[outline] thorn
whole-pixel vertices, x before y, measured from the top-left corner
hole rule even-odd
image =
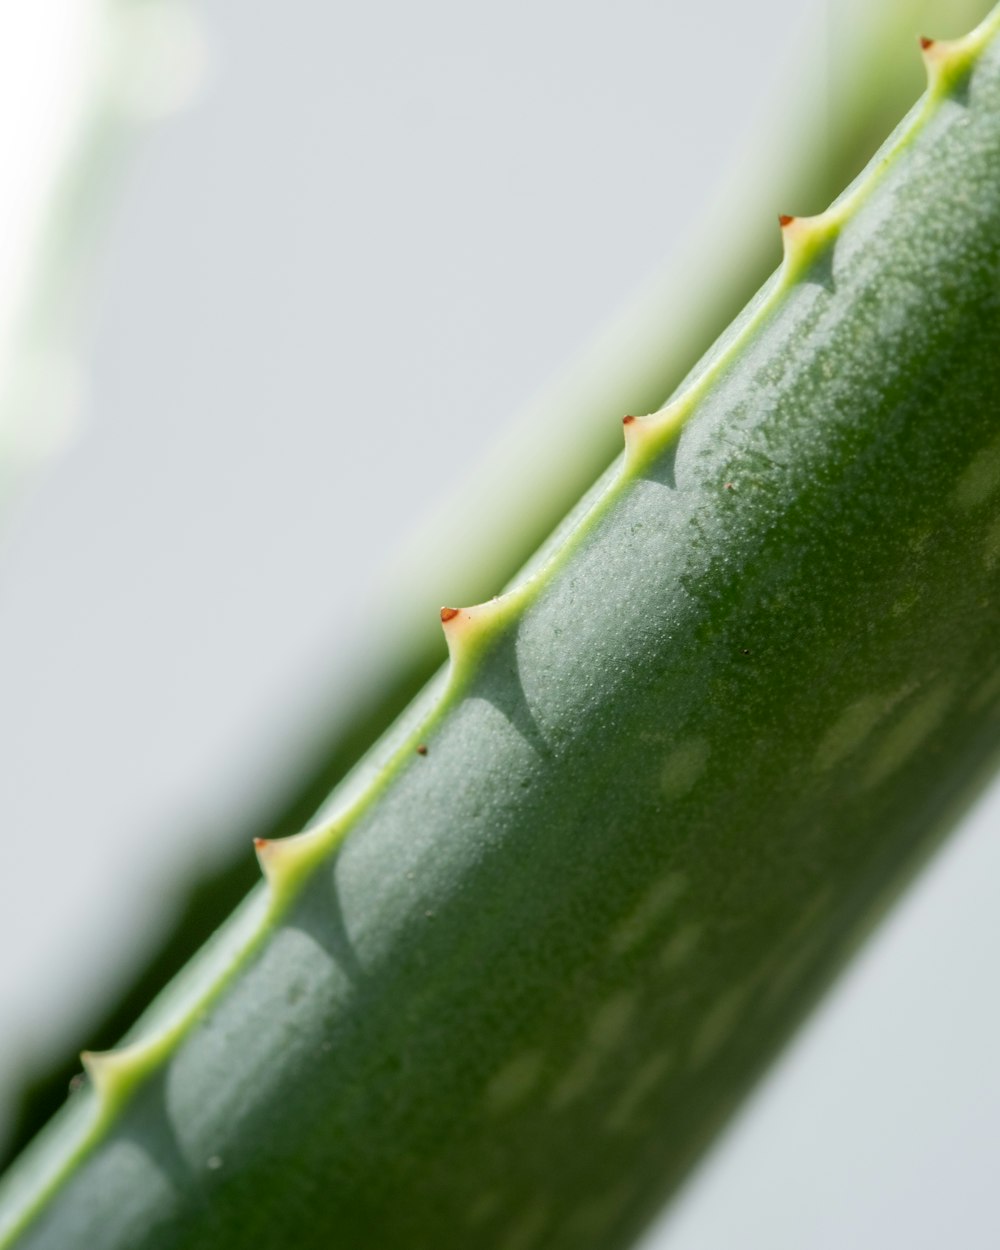
[[[500,602],[499,597],[495,597],[483,603],[460,609],[454,608],[441,608],[441,621],[444,626],[446,638],[456,637],[458,632],[464,635],[473,624],[493,615],[496,604]]]
[[[626,469],[631,468],[636,462],[644,456],[644,449],[650,445],[651,438],[655,438],[655,421],[650,417],[642,418],[630,414],[622,417],[625,445]]]
[[[138,1042],[107,1051],[83,1051],[80,1055],[81,1064],[88,1080],[106,1109],[119,1102],[156,1063],[157,1043]]]
[[[302,877],[327,850],[331,830],[323,825],[296,835],[275,839],[256,837],[252,840],[262,874],[277,896],[283,896],[300,881]]]
[[[261,837],[254,837],[253,842],[254,850],[261,870],[265,877],[269,877],[271,868],[274,844],[274,840]]]
[[[935,94],[955,94],[961,97],[961,85],[967,81],[967,75],[982,46],[983,31],[983,26],[962,38],[951,40],[938,40],[925,37],[920,37],[919,44],[926,71],[928,91]]]
[[[428,754],[428,747],[422,743],[416,746],[416,751],[418,755],[425,756]]]
[[[926,72],[928,89],[933,91],[941,82],[948,57],[949,43],[935,40],[922,36],[919,41],[920,49]]]
[[[811,266],[815,259],[835,242],[841,226],[842,212],[835,209],[829,209],[823,213],[811,216],[779,215],[784,256],[784,267],[787,278],[794,280],[799,277]]]
[[[97,1052],[85,1050],[80,1053],[80,1061],[86,1078],[96,1090],[102,1090],[108,1067],[109,1056],[114,1052]]]
[[[479,640],[495,636],[502,622],[520,603],[520,591],[514,591],[493,598],[483,603],[459,609],[449,607],[441,609],[441,620],[453,665],[457,660],[464,664],[478,649]]]
[[[734,491],[736,486],[731,482],[725,482],[723,488],[728,491]]]
[[[656,456],[677,439],[679,432],[691,410],[694,402],[693,395],[689,393],[672,401],[656,412],[641,416],[630,414],[622,418],[625,447],[625,472],[641,471],[642,466],[649,466]]]

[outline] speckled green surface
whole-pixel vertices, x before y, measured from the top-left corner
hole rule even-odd
[[[835,969],[943,830],[993,760],[1000,726],[1000,45],[996,15],[968,42],[929,50],[933,89],[891,145],[829,215],[786,225],[786,265],[661,416],[628,425],[629,456],[510,596],[447,621],[453,666],[330,804],[328,822],[302,841],[260,849],[269,881],[139,1026],[118,1058],[88,1060],[92,1080],[10,1175],[0,1202],[0,1244],[34,1250],[245,1247],[357,1250],[607,1250],[626,1246],[687,1169]]]

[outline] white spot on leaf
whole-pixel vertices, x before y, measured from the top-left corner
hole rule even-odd
[[[723,994],[710,1009],[695,1032],[691,1045],[690,1060],[692,1067],[700,1067],[710,1060],[730,1037],[753,986],[753,982],[737,986]]]
[[[607,1117],[606,1126],[611,1132],[622,1132],[628,1129],[647,1098],[673,1067],[673,1056],[669,1053],[664,1052],[649,1059],[636,1070]]]
[[[940,682],[905,709],[897,722],[888,730],[872,752],[863,779],[865,787],[873,787],[884,780],[908,760],[934,730],[945,714],[952,699],[953,682]]]
[[[661,791],[667,800],[677,800],[690,792],[705,771],[710,754],[710,744],[705,738],[693,738],[674,749],[668,756],[663,765],[660,779]]]
[[[987,501],[1000,487],[1000,437],[975,455],[959,478],[954,495],[955,504],[963,510],[973,508]]]
[[[874,694],[865,696],[849,705],[842,713],[827,732],[821,741],[814,757],[813,766],[819,771],[824,771],[835,766],[859,748],[885,716],[914,688],[908,685],[891,694]]]
[[[582,1053],[566,1071],[553,1090],[550,1102],[552,1109],[560,1110],[576,1101],[590,1088],[596,1078],[603,1056],[597,1052],[589,1050]]]
[[[652,884],[637,904],[613,932],[610,947],[613,954],[620,955],[635,947],[646,938],[661,918],[686,889],[687,881],[683,874],[672,871]]]
[[[543,1059],[540,1051],[526,1051],[515,1057],[498,1070],[488,1082],[484,1094],[485,1105],[488,1112],[495,1115],[504,1113],[514,1108],[528,1097],[536,1085],[541,1074]]]
[[[1000,517],[998,517],[990,527],[987,532],[984,544],[983,557],[985,567],[991,571],[1000,565]]]
[[[587,1028],[583,1048],[575,1061],[570,1066],[556,1085],[551,1095],[550,1104],[556,1110],[571,1104],[584,1094],[593,1084],[603,1063],[611,1052],[619,1045],[626,1035],[637,1005],[637,996],[634,991],[622,991],[607,1000],[597,1009]]]
[[[689,923],[677,931],[664,946],[660,956],[660,966],[666,971],[672,971],[679,967],[689,959],[699,944],[703,928],[699,923]]]
[[[607,1051],[617,1045],[624,1037],[637,1006],[637,995],[633,990],[619,992],[600,1006],[593,1016],[588,1032],[591,1043],[602,1051]]]

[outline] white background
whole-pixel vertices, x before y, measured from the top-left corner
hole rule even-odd
[[[158,930],[172,895],[216,853],[203,836],[266,790],[309,737],[311,719],[364,678],[387,601],[380,571],[518,410],[666,258],[690,246],[704,213],[738,221],[742,203],[725,203],[749,159],[784,142],[789,74],[837,23],[824,1],[758,0],[700,6],[653,2],[335,5],[312,0],[266,5],[206,0],[201,35],[186,22],[173,31],[178,100],[204,80],[190,107],[145,132],[124,166],[86,303],[75,439],[9,511],[0,543],[0,1028],[0,1125],[11,1084],[139,955]],[[990,885],[1000,873],[995,795],[959,835],[786,1057],[657,1236],[671,1249],[988,1246],[1000,1244],[992,1191],[1000,1123],[1000,1019],[993,990],[1000,934]],[[25,118],[68,126],[53,103],[81,45],[38,26],[24,77]],[[144,112],[175,102],[149,65],[126,86]],[[463,528],[428,530],[427,582]],[[819,56],[810,89],[826,90]],[[14,152],[16,124],[0,140]]]

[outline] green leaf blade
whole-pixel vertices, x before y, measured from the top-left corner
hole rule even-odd
[[[17,1246],[308,1247],[604,1248],[626,1244],[688,1170],[715,1130],[978,782],[996,752],[1000,621],[1000,400],[1000,43],[994,38],[966,72],[957,62],[892,147],[834,210],[836,227],[795,253],[668,413],[630,431],[630,458],[569,536],[510,597],[447,622],[454,660],[447,687],[413,713],[320,830],[273,860],[268,896],[258,895],[215,957],[219,967],[136,1032],[141,1064],[114,1093],[87,1094],[61,1129],[45,1148],[58,1185]]]

